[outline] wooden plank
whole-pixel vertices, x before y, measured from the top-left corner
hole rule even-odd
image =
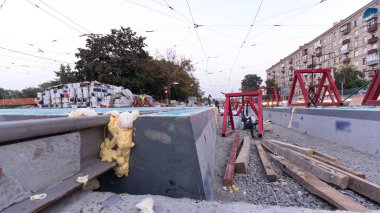
[[[237,157],[235,163],[235,172],[238,173],[247,173],[249,161],[250,153],[250,138],[247,136],[245,136],[243,140],[242,148],[241,148],[240,152]]]
[[[313,150],[310,148],[305,148],[291,144],[282,142],[281,141],[273,140],[269,140],[274,143],[283,146],[281,147],[285,147],[291,150],[304,154],[309,155],[313,155]]]
[[[339,172],[343,173],[349,177],[348,188],[379,203],[380,203],[380,186],[376,184],[364,179],[350,173],[343,170],[327,164],[320,162],[318,163],[323,164],[326,166],[334,169]],[[304,157],[312,160],[317,161],[316,160],[307,156]],[[265,148],[269,148],[267,147],[263,144]]]
[[[341,164],[338,160],[338,159],[334,157],[317,151],[310,148],[305,148],[291,144],[278,141],[274,140],[269,140],[272,142],[292,150],[306,155],[320,161],[333,166],[357,176],[365,179],[365,174],[361,172],[357,171],[355,171]]]
[[[320,151],[313,150],[313,155],[316,156],[326,159],[333,162],[340,163],[337,158],[324,153],[318,152]]]
[[[232,186],[233,184],[233,178],[235,170],[235,162],[239,145],[240,143],[240,134],[241,133],[237,132],[232,143],[230,152],[226,168],[225,172],[223,185],[226,186]]]
[[[311,155],[310,157],[314,158],[315,159],[325,163],[329,165],[333,166],[351,174],[361,178],[365,179],[365,174],[361,172],[357,171],[355,171],[345,166],[338,162],[332,161],[328,159],[321,157],[318,155]],[[315,154],[315,151],[314,152]]]
[[[81,170],[78,174],[67,179],[58,184],[44,190],[34,193],[39,194],[46,193],[47,197],[43,199],[39,200],[33,200],[27,199],[11,206],[3,210],[2,213],[14,213],[39,212],[46,208],[55,202],[81,188],[82,184],[76,182],[78,176],[82,176],[87,175],[89,180],[111,169],[115,166],[115,163],[100,162],[100,159],[94,159],[86,163],[86,167]]]
[[[265,171],[266,175],[267,178],[269,182],[273,182],[277,180],[277,176],[270,163],[268,159],[265,151],[263,148],[261,143],[257,142],[256,145],[259,155]]]
[[[280,168],[304,187],[313,194],[318,196],[331,204],[341,210],[344,210],[358,212],[364,212],[366,209],[358,203],[357,203],[349,197],[343,194],[337,190],[320,180],[316,177],[294,165],[284,158],[279,156],[275,156],[275,158],[278,163]]]
[[[337,186],[342,189],[346,189],[348,185],[349,180],[349,176],[332,168],[327,166],[323,163],[315,160],[307,156],[289,149],[282,147],[275,143],[268,141],[264,141],[263,144],[266,148],[270,150],[274,153],[278,155],[282,156],[302,169],[314,175],[318,178],[326,182]]]

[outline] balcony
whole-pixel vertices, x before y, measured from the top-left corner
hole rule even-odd
[[[308,60],[307,55],[304,55],[302,58],[302,62],[305,63],[307,63]]]
[[[373,19],[378,17],[378,9],[376,8],[367,8],[363,15],[363,21],[366,21],[367,22]]]
[[[376,22],[375,24],[371,25],[370,24],[367,28],[367,32],[370,33],[377,31],[378,27]]]
[[[302,52],[302,56],[306,56],[308,54],[308,50],[306,49],[305,48]]]
[[[367,54],[369,55],[377,53],[379,51],[375,48],[373,49],[368,50]]]
[[[349,33],[350,31],[350,27],[351,29],[350,24],[351,23],[348,23],[344,24],[342,27],[341,25],[340,31],[342,35],[345,35]]]
[[[313,68],[313,64],[308,64],[307,67],[308,68],[310,69]]]
[[[343,54],[348,54],[350,50],[349,45],[350,44],[347,44],[343,45],[340,49],[340,53]]]
[[[350,39],[349,38],[347,39],[342,40],[342,45],[344,45],[350,43]]]
[[[377,50],[375,51],[377,52],[372,53],[367,55],[366,60],[366,65],[371,66],[377,65],[379,62],[379,56]]]
[[[322,54],[322,49],[323,48],[319,47],[315,49],[315,55],[316,57],[320,57]]]
[[[372,37],[368,39],[367,42],[368,44],[372,44],[377,42],[378,41],[378,37]]]

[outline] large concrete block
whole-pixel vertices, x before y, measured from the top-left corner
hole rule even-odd
[[[21,142],[8,145],[1,146],[0,151],[0,164],[4,173],[0,178],[0,210],[1,210],[12,204],[28,198],[32,194],[44,188],[55,184],[77,173],[80,169],[80,134],[78,133],[70,133]]]
[[[213,192],[212,185],[214,175],[215,157],[216,128],[212,110],[209,108],[158,113],[141,116],[135,123],[135,134],[134,139],[136,146],[132,148],[130,162],[130,170],[128,178],[118,178],[111,172],[101,177],[102,191],[111,191],[120,193],[161,195],[178,198],[183,197],[198,199],[212,199]]]
[[[291,108],[264,108],[264,119],[272,120],[275,124],[286,127],[290,127],[298,131],[351,147],[364,152],[375,155],[380,156],[380,133],[379,129],[380,125],[380,111],[375,108],[342,108],[308,109],[298,108],[293,111],[293,114]]]

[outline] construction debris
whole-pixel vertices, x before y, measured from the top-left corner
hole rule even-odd
[[[136,208],[140,209],[140,213],[154,213],[153,209],[154,203],[154,201],[152,197],[150,197],[143,199],[143,200],[135,205]]]
[[[275,156],[276,161],[279,163],[279,167],[285,172],[299,183],[309,191],[314,194],[320,197],[336,207],[341,210],[345,210],[359,212],[363,212],[366,210],[364,207],[357,203],[347,196],[341,193],[337,190],[320,180],[311,174],[303,170],[291,163],[283,157],[279,156]]]
[[[37,194],[30,197],[30,200],[41,200],[46,198],[47,196],[47,194],[45,193],[41,193],[43,194]]]
[[[322,180],[326,182],[337,186],[342,189],[346,189],[348,185],[349,177],[346,175],[334,169],[329,167],[322,163],[307,156],[302,154],[278,145],[269,141],[264,140],[263,144],[265,148],[276,154],[284,157],[292,163],[304,170],[312,174]]]
[[[270,163],[265,152],[265,151],[262,146],[261,143],[257,142],[256,145],[259,155],[265,171],[266,175],[267,178],[269,182],[273,182],[277,180],[277,176]]]
[[[276,154],[284,157],[292,163],[309,172],[324,181],[338,186],[342,189],[348,188],[373,200],[380,203],[380,186],[364,179],[363,178],[334,166],[323,162],[305,155],[301,154],[280,146],[268,141],[264,141],[263,145],[272,152]]]
[[[310,148],[305,148],[291,144],[282,142],[275,140],[269,140],[272,142],[292,150],[306,155],[320,161],[338,168],[357,176],[363,178],[365,178],[365,174],[361,173],[363,172],[353,171],[353,170],[346,167],[339,162],[337,158],[317,151]]]
[[[235,172],[238,173],[247,173],[248,166],[250,153],[250,140],[248,136],[245,136],[242,144],[241,149],[235,162]]]
[[[225,172],[223,185],[226,186],[232,186],[233,184],[233,178],[235,170],[235,163],[239,145],[241,141],[240,140],[240,134],[241,133],[237,132],[231,146],[231,150],[229,156]]]

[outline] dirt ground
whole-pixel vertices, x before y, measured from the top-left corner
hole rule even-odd
[[[229,189],[225,190],[222,184],[229,153],[234,135],[225,138],[221,136],[219,128],[217,135],[217,150],[214,186],[214,200],[222,203],[236,201],[265,205],[276,205],[290,207],[302,207],[314,209],[333,210],[337,209],[318,197],[310,193],[305,189],[273,164],[273,159],[267,151],[267,155],[279,177],[278,181],[271,183],[266,180],[265,173],[254,142],[262,138],[251,138],[251,151],[248,174],[235,174],[234,179],[235,184],[241,191],[231,194]],[[309,147],[321,152],[337,157],[346,166],[365,173],[368,180],[380,184],[380,159],[375,156],[355,150],[351,148],[302,133],[266,122],[264,122],[264,139],[274,139],[298,145],[305,147]],[[375,210],[380,210],[380,205],[350,190],[339,190],[364,206],[368,209]],[[250,136],[250,132],[243,130],[239,130],[241,139],[245,136]]]

